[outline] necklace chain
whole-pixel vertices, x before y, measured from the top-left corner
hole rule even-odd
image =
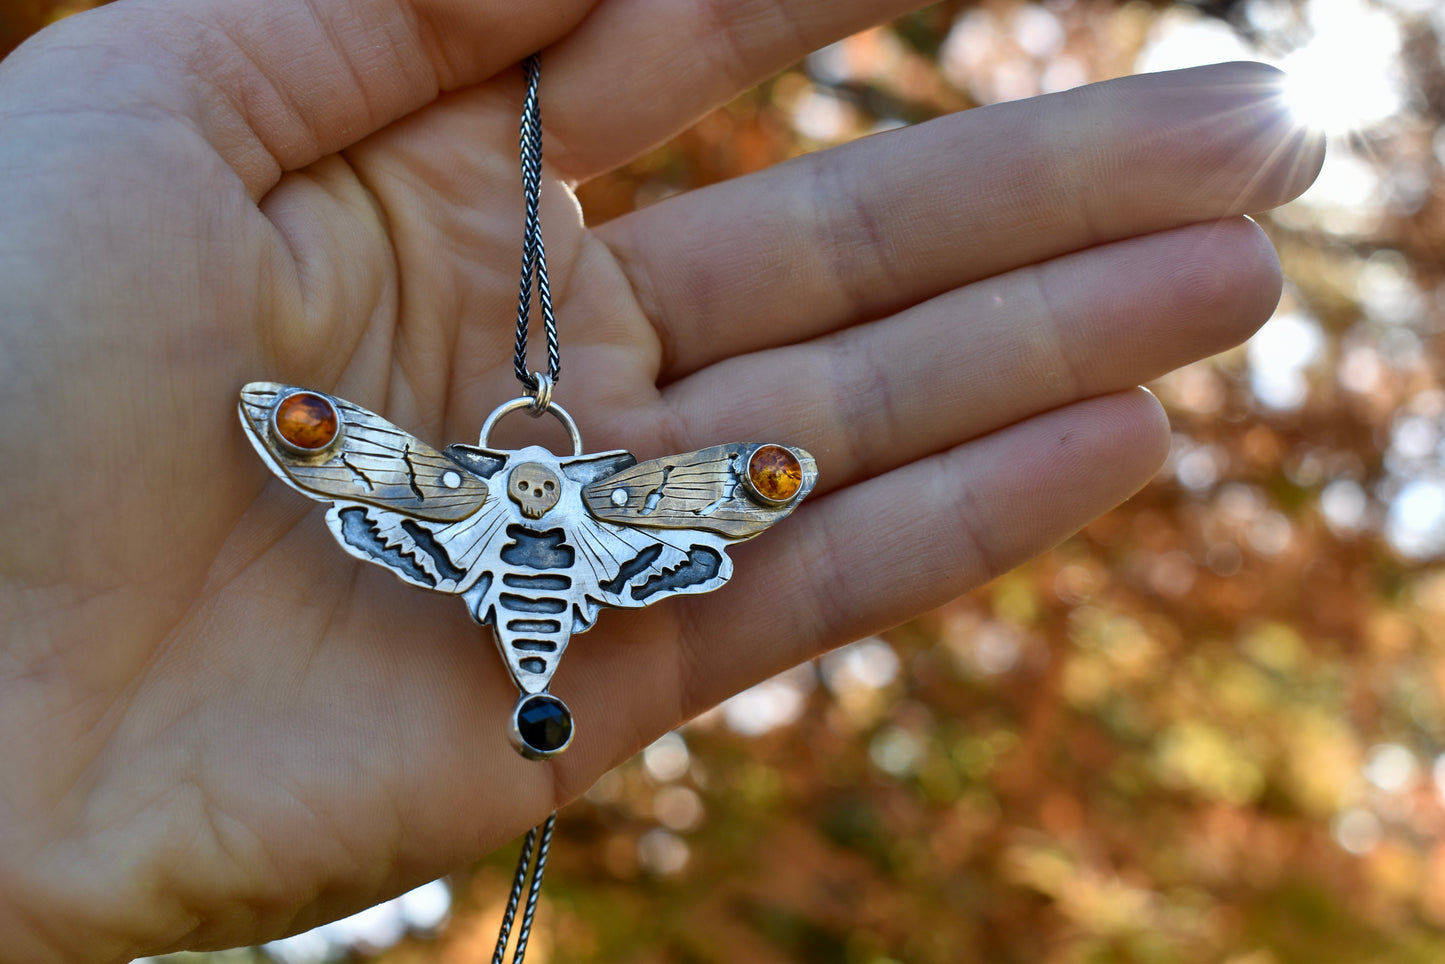
[[[525,837],[514,876],[493,959],[493,964],[503,964],[507,945],[518,908],[522,901],[524,887],[526,892],[525,904],[513,956],[513,964],[523,964],[549,851],[557,815],[554,811],[541,826],[532,828]],[[534,852],[536,860],[532,868]]]
[[[552,385],[560,376],[560,357],[557,331],[548,277],[545,247],[542,239],[539,214],[542,167],[542,129],[540,119],[538,91],[540,72],[540,55],[533,53],[523,62],[526,86],[520,126],[520,153],[525,209],[523,251],[514,354],[515,375],[529,393],[537,396],[539,409],[545,409]],[[547,347],[547,370],[544,378],[542,372],[529,372],[527,368],[528,331],[534,290],[534,284],[541,311]]]
[[[539,215],[542,162],[542,135],[538,96],[540,57],[534,53],[523,62],[526,85],[520,128],[520,154],[525,210],[522,264],[515,339],[514,366],[516,377],[534,398],[531,414],[540,415],[549,409],[552,388],[560,374],[560,356]],[[499,933],[492,964],[502,964],[518,907],[522,906],[522,917],[512,958],[513,964],[523,964],[557,817],[554,811],[541,826],[532,828],[525,837]],[[534,286],[542,314],[547,350],[547,372],[528,372],[526,363],[529,324]]]

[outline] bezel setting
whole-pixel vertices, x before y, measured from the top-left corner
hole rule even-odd
[[[805,489],[805,476],[802,459],[789,447],[775,443],[765,443],[757,446],[749,452],[740,476],[748,495],[756,501],[768,507],[780,507],[789,505],[796,501]],[[785,498],[779,499],[771,497],[759,490],[753,478],[753,462],[760,454],[771,450],[777,450],[787,454],[798,467],[799,480],[793,492]]]
[[[340,445],[345,435],[345,420],[335,400],[323,393],[307,389],[298,389],[276,395],[268,419],[268,429],[273,440],[287,453],[302,459],[324,460]],[[299,396],[308,396],[322,401],[329,409],[336,424],[336,430],[332,438],[323,445],[312,448],[298,445],[285,436],[278,425],[278,416],[286,402]]]
[[[546,760],[561,754],[570,746],[576,730],[574,718],[565,702],[548,692],[522,694],[512,713],[509,734],[514,747],[525,758],[533,760]],[[566,732],[560,743],[543,744],[528,738],[525,732],[533,727],[522,720],[522,715],[530,706],[545,704],[559,710],[565,722]]]

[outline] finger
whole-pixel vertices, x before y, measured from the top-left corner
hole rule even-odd
[[[298,169],[355,142],[449,91],[489,77],[567,33],[599,0],[411,0],[317,0],[305,3],[273,3],[262,0],[142,0],[105,7],[67,20],[17,51],[4,78],[50,108],[121,112],[136,117],[174,116],[202,134],[241,178],[254,198],[263,195],[285,171]]]
[[[1123,79],[1059,94],[964,112],[922,126],[871,138],[674,199],[601,226],[599,234],[617,256],[667,349],[662,378],[673,379],[732,354],[801,340],[843,325],[873,318],[979,278],[1114,239],[1269,208],[1302,192],[1319,168],[1321,144],[1293,121],[1279,96],[1279,72],[1259,64],[1232,64]]]
[[[673,135],[704,114],[817,48],[921,5],[920,0],[746,0],[726,3],[665,0],[616,0],[600,5],[584,23],[548,53],[545,122],[549,163],[566,178],[581,181],[616,166]]]
[[[704,631],[684,640],[688,662],[695,668],[683,706],[691,714],[742,686],[831,647],[883,629],[941,604],[1048,549],[1141,488],[1162,464],[1169,447],[1168,419],[1155,398],[1140,388],[1057,410],[827,497],[803,518],[790,539],[773,544],[755,543],[738,553],[734,599],[706,599],[692,624],[702,630],[732,612],[731,647],[708,646]],[[738,607],[737,598],[768,598],[769,607]],[[728,662],[752,668],[747,675],[727,671]]]
[[[729,551],[737,563],[730,583],[719,592],[689,600],[680,635],[629,633],[618,647],[579,646],[558,675],[578,718],[617,722],[601,732],[579,731],[577,744],[556,762],[563,797],[585,788],[607,765],[670,728],[757,681],[843,643],[883,629],[943,603],[1038,554],[1132,494],[1156,472],[1168,451],[1168,422],[1156,399],[1140,388],[1063,408],[804,505],[778,530]],[[614,622],[638,625],[662,614],[614,615]]]
[[[1240,343],[1269,317],[1281,290],[1279,265],[1267,237],[1252,221],[1237,218],[1109,244],[988,279],[931,300],[888,319],[857,326],[804,344],[775,349],[709,367],[671,386],[663,397],[685,433],[678,450],[700,447],[704,440],[765,436],[798,442],[819,458],[821,491],[882,472],[1058,406],[1140,384],[1176,367]]]
[[[106,106],[150,110],[158,106],[194,121],[258,198],[284,173],[336,152],[451,91],[478,82],[563,37],[585,18],[586,27],[547,54],[547,127],[558,138],[553,157],[581,177],[632,156],[810,50],[916,5],[918,0],[756,0],[743,4],[577,1],[541,4],[504,0],[471,4],[462,0],[329,0],[291,5],[203,0],[186,5],[183,16],[166,0],[148,0],[78,17],[27,47],[25,59],[48,55],[63,83],[48,93],[54,103],[93,106],[99,90]],[[116,60],[127,64],[126,83],[116,84]]]

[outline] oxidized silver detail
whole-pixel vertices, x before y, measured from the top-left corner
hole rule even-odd
[[[385,567],[410,584],[462,596],[475,622],[492,626],[497,644],[515,684],[525,694],[544,693],[572,636],[592,627],[602,607],[639,608],[670,596],[712,591],[733,574],[727,547],[753,536],[788,514],[816,483],[816,464],[806,452],[791,448],[805,469],[802,487],[789,505],[768,509],[746,499],[737,474],[756,444],[718,446],[641,464],[626,450],[584,455],[577,425],[556,402],[546,407],[567,429],[574,452],[562,457],[536,445],[514,450],[489,448],[489,434],[501,416],[533,405],[532,397],[514,398],[495,409],[484,422],[478,446],[454,444],[439,452],[373,413],[342,399],[333,399],[351,431],[322,464],[294,455],[276,443],[266,421],[276,397],[297,389],[270,383],[251,383],[242,390],[239,414],[250,441],[272,471],[307,497],[330,504],[325,523],[344,550],[358,559]],[[512,490],[517,481],[529,481],[528,500]]]

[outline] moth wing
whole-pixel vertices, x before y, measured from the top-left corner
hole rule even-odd
[[[688,453],[642,462],[583,487],[583,502],[593,518],[616,525],[649,529],[678,529],[711,531],[734,541],[753,537],[788,515],[817,483],[817,462],[805,450],[768,443],[739,443],[714,446]],[[771,500],[762,495],[749,473],[755,455],[766,448],[796,473],[790,484],[796,485],[784,500]]]
[[[496,499],[489,500],[486,482],[456,462],[376,414],[343,399],[277,383],[259,382],[246,385],[240,394],[239,417],[248,438],[271,470],[290,486],[316,501],[332,503],[326,515],[327,525],[340,545],[354,557],[388,568],[403,581],[422,587],[449,593],[462,593],[483,574],[476,569],[477,545],[493,527],[500,508]],[[304,390],[328,400],[337,415],[337,439],[315,453],[297,452],[279,439],[273,415],[282,399]]]
[[[724,550],[732,540],[706,530],[680,530],[668,531],[615,525],[584,518],[571,531],[571,542],[578,554],[573,576],[587,581],[587,591],[578,606],[576,633],[591,627],[600,606],[638,609],[673,595],[710,592],[724,584],[732,576],[733,563]]]
[[[373,505],[347,501],[335,501],[326,514],[327,525],[343,548],[358,559],[386,567],[404,581],[420,587],[448,593],[464,593],[487,574],[484,567],[478,565],[479,549],[497,528],[502,511],[495,501],[464,519],[454,523],[437,523]]]
[[[479,510],[489,495],[486,482],[432,447],[370,411],[346,400],[315,392],[331,402],[339,418],[339,440],[315,455],[293,452],[277,435],[273,415],[279,402],[302,389],[270,382],[253,382],[241,389],[239,417],[249,440],[273,472],[297,490],[317,501],[340,501],[393,510],[413,519],[450,523],[465,519]]]

